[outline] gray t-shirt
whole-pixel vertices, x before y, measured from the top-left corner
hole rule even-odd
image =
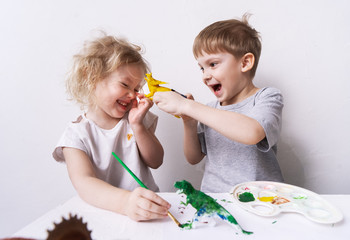
[[[198,134],[201,144],[202,152],[206,154],[205,170],[201,186],[202,192],[228,192],[237,184],[249,181],[275,181],[282,182],[283,178],[281,172],[276,156],[276,145],[280,134],[282,117],[283,97],[278,89],[268,87],[260,89],[256,94],[236,104],[225,106],[221,106],[218,101],[209,103],[208,106],[223,110],[241,113],[258,121],[264,129],[266,137],[262,141],[255,145],[247,145],[232,141],[211,128],[201,123],[198,126]]]

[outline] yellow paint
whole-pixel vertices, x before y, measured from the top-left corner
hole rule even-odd
[[[130,140],[132,138],[133,134],[127,134],[127,139]]]
[[[147,82],[148,87],[150,92],[149,94],[145,95],[146,97],[151,99],[152,101],[152,98],[155,92],[162,92],[171,91],[171,89],[166,87],[159,86],[159,84],[167,84],[167,82],[163,82],[155,79],[152,77],[152,73],[147,73],[145,79]]]
[[[272,200],[276,197],[274,196],[270,197],[259,197],[259,200],[263,202],[272,202]]]
[[[162,92],[171,91],[171,89],[166,87],[159,86],[159,84],[168,84],[167,82],[163,82],[155,79],[152,77],[152,73],[146,73],[146,77],[144,78],[147,82],[147,83],[150,93],[145,95],[145,97],[149,98],[149,99],[153,100],[153,96],[155,92]],[[175,115],[175,117],[180,118],[180,116]]]

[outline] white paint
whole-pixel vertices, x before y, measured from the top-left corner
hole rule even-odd
[[[171,83],[170,87],[184,93],[191,92],[199,102],[206,103],[214,98],[201,82],[201,75],[191,50],[194,38],[202,28],[215,21],[242,16],[247,11],[253,14],[250,22],[262,35],[263,51],[255,82],[259,86],[276,86],[283,92],[285,99],[283,130],[279,147],[279,160],[287,183],[295,184],[319,193],[350,194],[350,151],[348,138],[350,131],[350,81],[348,75],[350,59],[349,1],[322,1],[232,1],[228,0],[128,1],[67,1],[24,1],[14,0],[2,3],[0,9],[1,51],[0,78],[1,83],[0,92],[0,150],[1,154],[0,183],[0,237],[8,236],[52,208],[75,194],[68,177],[64,165],[56,163],[51,157],[51,153],[68,121],[73,120],[79,113],[78,107],[67,101],[64,86],[64,78],[72,56],[86,40],[97,34],[93,30],[102,29],[111,34],[127,37],[130,41],[145,46],[145,57],[151,64],[154,77]],[[174,191],[172,185],[176,180],[187,179],[199,188],[201,177],[201,166],[191,166],[185,161],[182,149],[182,121],[164,113],[153,107],[152,111],[160,116],[157,134],[165,149],[165,163],[153,173],[162,191]]]

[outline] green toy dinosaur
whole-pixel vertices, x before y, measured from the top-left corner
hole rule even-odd
[[[218,203],[211,197],[204,193],[198,190],[194,189],[192,185],[188,181],[184,180],[183,181],[179,181],[174,184],[174,187],[179,189],[178,191],[180,194],[183,193],[187,196],[186,199],[186,203],[182,202],[180,203],[186,206],[190,203],[197,211],[193,219],[189,223],[181,224],[181,228],[191,229],[194,222],[199,222],[200,218],[205,217],[217,216],[227,222],[233,226],[239,231],[245,234],[252,234],[253,232],[243,230],[234,217],[222,206]]]

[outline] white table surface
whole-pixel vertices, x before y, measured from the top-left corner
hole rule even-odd
[[[46,239],[47,235],[47,230],[51,230],[54,226],[53,223],[59,223],[63,218],[68,218],[69,213],[82,217],[83,221],[87,223],[88,229],[92,231],[92,238],[100,240],[137,239],[150,239],[154,240],[161,239],[222,239],[250,239],[269,240],[273,239],[294,240],[306,239],[325,240],[334,239],[341,240],[350,239],[350,195],[320,195],[341,211],[344,217],[342,221],[334,224],[322,224],[313,222],[309,220],[302,215],[297,213],[282,213],[273,217],[262,217],[246,211],[239,207],[232,199],[232,195],[225,193],[220,193],[216,194],[209,194],[228,210],[236,219],[241,226],[246,230],[254,232],[252,235],[237,235],[235,230],[228,224],[219,219],[214,227],[206,226],[200,226],[194,229],[186,230],[177,227],[173,221],[169,218],[154,221],[144,222],[136,222],[125,216],[94,207],[86,203],[77,196],[70,199],[63,204],[48,212],[36,220],[13,235],[13,237],[23,237],[39,239]],[[158,193],[161,196],[172,204],[170,211],[182,224],[192,219],[195,211],[192,207],[180,208],[180,202],[184,200],[183,196],[173,193]]]

